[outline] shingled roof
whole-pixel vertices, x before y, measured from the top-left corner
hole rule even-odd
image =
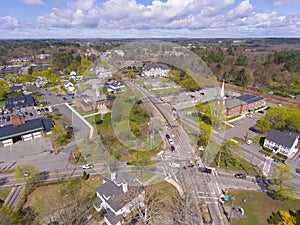
[[[276,130],[270,130],[269,134],[266,137],[267,140],[273,142],[274,142],[280,145],[285,146],[289,148],[291,148],[295,142],[297,138],[297,136],[293,133],[283,132]]]

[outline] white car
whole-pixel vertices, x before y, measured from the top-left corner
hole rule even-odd
[[[93,169],[94,167],[94,165],[92,164],[86,164],[81,167],[84,169]]]
[[[247,143],[249,145],[254,142],[251,140],[247,140],[246,144]]]
[[[175,168],[180,168],[180,164],[173,162],[172,162],[168,164],[170,165],[168,166]]]
[[[172,139],[170,139],[172,138],[168,139],[170,145],[174,145],[174,143]]]

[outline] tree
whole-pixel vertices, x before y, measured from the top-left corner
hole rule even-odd
[[[278,165],[275,169],[274,174],[272,178],[272,182],[273,181],[269,188],[270,188],[270,190],[274,191],[274,197],[277,199],[283,200],[288,199],[295,199],[295,189],[290,183],[291,176],[290,173],[291,168],[290,165]]]
[[[51,137],[53,140],[55,144],[54,145],[58,144],[56,145],[60,146],[65,145],[68,141],[69,134],[68,134],[67,130],[62,127],[63,126],[58,125],[56,126],[54,126],[51,131],[52,131],[51,136]]]
[[[243,87],[244,88],[245,88],[249,81],[248,78],[248,74],[246,72],[245,68],[242,68],[238,73],[237,78],[236,76],[235,82],[236,84]]]
[[[3,99],[5,96],[9,91],[10,90],[9,85],[7,82],[1,79],[0,80],[0,88],[1,86],[0,91],[0,99]]]
[[[15,170],[15,181],[18,185],[19,184],[33,185],[40,181],[41,177],[41,174],[38,168],[37,168],[33,165],[27,164],[23,164],[25,165],[18,166]]]
[[[297,224],[296,217],[289,214],[291,213],[284,211],[279,211],[279,213],[285,225],[295,225]]]
[[[226,142],[220,147],[219,153],[218,151],[217,157],[219,160],[218,165],[220,162],[221,157],[226,167],[230,164],[235,164],[238,158],[234,155],[239,151],[241,151],[240,146],[235,142],[231,140],[230,140]]]
[[[3,225],[21,225],[22,223],[21,219],[18,213],[19,212],[14,212],[14,211],[6,207],[0,207],[0,224]]]
[[[271,107],[267,112],[265,118],[267,120],[271,123],[271,128],[276,129],[283,130],[286,126],[286,120],[288,116],[288,112],[286,108],[278,106],[276,107]]]
[[[260,131],[264,133],[270,130],[271,124],[268,120],[263,117],[262,117],[258,120],[257,120],[256,124],[256,128],[260,130]]]
[[[244,55],[240,55],[237,59],[235,64],[238,66],[247,66],[248,64],[248,57]]]

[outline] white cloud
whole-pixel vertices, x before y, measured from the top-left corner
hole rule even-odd
[[[3,29],[11,29],[15,28],[19,26],[18,20],[15,18],[8,16],[4,16],[6,17],[0,17],[0,27]]]
[[[276,7],[285,6],[295,5],[300,4],[300,0],[269,0],[270,3]]]
[[[40,5],[44,4],[43,1],[44,0],[19,0],[22,2],[26,4],[33,5]]]
[[[251,12],[253,8],[252,4],[248,1],[250,0],[246,0],[242,1],[235,9],[230,10],[228,14],[229,18],[238,18],[238,17],[242,18],[248,16]]]
[[[154,0],[149,4],[138,3],[137,0],[106,0],[102,1],[90,0],[75,0],[77,1],[64,0],[69,2],[62,8],[52,8],[50,13],[37,18],[37,24],[28,24],[27,22],[28,27],[39,26],[39,30],[61,33],[65,29],[65,34],[74,37],[86,37],[82,33],[88,34],[92,37],[99,35],[102,37],[113,36],[123,32],[122,37],[142,37],[149,36],[155,37],[168,36],[209,37],[209,34],[220,37],[259,36],[264,34],[277,36],[281,33],[281,36],[300,34],[300,18],[299,14],[292,15],[288,14],[280,14],[276,12],[257,12],[250,0],[241,0],[236,6],[233,0],[169,0],[165,1],[159,0]],[[6,25],[6,27],[17,27],[12,25]],[[19,25],[17,19],[15,24]],[[24,22],[21,27],[24,29]],[[6,20],[5,24],[10,24]],[[110,35],[108,30],[112,30]],[[43,35],[39,31],[38,35]]]

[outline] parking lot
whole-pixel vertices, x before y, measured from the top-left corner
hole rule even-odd
[[[44,107],[40,107],[34,106],[32,107],[28,107],[14,110],[13,112],[3,112],[3,110],[0,114],[0,126],[2,127],[6,125],[12,124],[12,116],[15,115],[23,115],[25,118],[25,120],[29,120],[38,118],[46,116],[45,115],[53,112],[53,108],[50,106]]]

